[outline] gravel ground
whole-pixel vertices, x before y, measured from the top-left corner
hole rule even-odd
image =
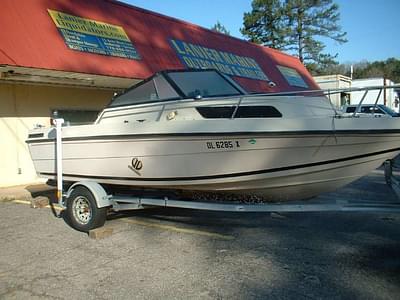
[[[90,239],[86,234],[75,231],[66,225],[63,220],[54,216],[50,209],[32,209],[27,205],[10,202],[0,203],[0,299],[253,299],[400,299],[400,214],[364,213],[313,213],[259,214],[217,213],[178,209],[155,209],[111,215],[107,225],[114,229],[114,233],[109,237],[99,240]],[[323,195],[318,200],[331,201],[339,199],[366,200],[396,200],[395,194],[385,185],[382,173],[375,171],[368,176],[334,193]]]

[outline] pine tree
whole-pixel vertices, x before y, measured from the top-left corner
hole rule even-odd
[[[260,44],[277,49],[285,49],[286,44],[285,39],[288,32],[286,27],[287,19],[282,1],[278,0],[254,0],[252,3],[252,11],[244,14],[243,25],[245,26],[241,29],[241,33],[248,38],[252,42]]]
[[[316,39],[316,37],[323,37],[332,39],[339,43],[343,43],[347,42],[346,36],[346,32],[342,32],[338,22],[340,18],[339,9],[338,5],[329,0],[286,0],[285,3],[286,14],[289,20],[288,25],[290,29],[288,37],[289,50],[295,50],[301,62],[311,61],[320,64],[330,64],[334,63],[337,54],[333,56],[329,54],[322,54],[325,46],[322,42]]]
[[[334,64],[338,64],[335,60],[338,55],[331,55],[323,52],[325,46],[323,42],[316,38],[329,38],[334,40],[339,43],[343,43],[347,42],[346,33],[342,31],[340,25],[338,24],[340,17],[338,5],[331,0],[253,0],[252,5],[252,11],[244,14],[244,27],[241,31],[250,41],[268,46],[274,48],[284,50],[295,54],[299,57],[300,61],[306,64],[312,69],[316,70]]]
[[[218,21],[217,22],[212,28],[211,26],[211,30],[221,33],[228,35],[230,35],[230,32],[226,29],[227,28]]]

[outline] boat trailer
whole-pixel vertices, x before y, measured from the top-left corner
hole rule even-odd
[[[110,195],[102,185],[94,181],[82,181],[76,182],[70,186],[66,192],[63,191],[62,152],[62,129],[63,119],[55,119],[54,122],[56,129],[56,160],[57,182],[57,195],[58,205],[65,209],[65,217],[70,226],[80,231],[87,232],[92,229],[103,226],[106,220],[107,212],[110,209],[114,211],[146,209],[144,208],[157,207],[182,208],[190,209],[216,211],[231,212],[340,212],[367,212],[400,213],[400,182],[393,174],[393,169],[398,167],[391,161],[384,162],[384,171],[386,183],[392,188],[398,197],[399,201],[393,202],[359,201],[355,202],[350,199],[338,199],[333,203],[325,203],[320,201],[316,203],[311,200],[286,203],[245,204],[228,202],[214,202],[204,201],[182,200],[173,199],[169,197],[160,195],[148,197],[133,195]]]

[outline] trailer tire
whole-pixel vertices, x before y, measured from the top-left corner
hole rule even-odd
[[[98,208],[94,197],[90,190],[82,186],[78,186],[74,188],[67,200],[66,215],[67,221],[71,227],[79,231],[86,232],[93,229],[103,226],[105,222],[108,208],[106,207]]]

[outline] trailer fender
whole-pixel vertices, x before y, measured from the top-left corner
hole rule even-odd
[[[112,205],[110,198],[110,197],[106,192],[102,186],[96,182],[92,181],[81,181],[73,184],[68,190],[66,194],[66,198],[70,198],[69,197],[74,189],[79,186],[82,186],[88,189],[93,195],[95,199],[98,208],[107,207]]]

